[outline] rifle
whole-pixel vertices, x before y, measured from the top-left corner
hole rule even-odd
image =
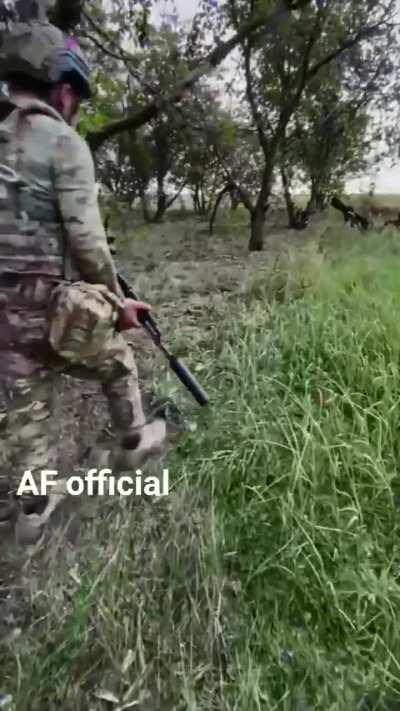
[[[167,359],[172,370],[183,384],[187,388],[199,405],[203,407],[209,404],[209,398],[205,391],[182,361],[177,358],[166,349],[162,343],[162,337],[158,327],[152,316],[147,311],[139,312],[139,320],[143,327],[148,333],[156,346]],[[130,286],[125,278],[120,274],[118,274],[118,280],[125,297],[136,301],[140,301],[140,299]]]
[[[340,211],[343,215],[346,223],[350,222],[351,227],[357,227],[364,231],[369,228],[369,222],[361,215],[355,212],[354,207],[345,205],[339,198],[333,196],[331,203],[332,207]]]

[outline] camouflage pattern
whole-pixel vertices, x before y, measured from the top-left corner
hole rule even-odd
[[[54,370],[60,370],[84,379],[94,379],[100,382],[108,403],[114,429],[120,442],[145,425],[145,420],[138,385],[138,375],[132,348],[117,330],[117,324],[122,301],[102,285],[93,285],[82,282],[77,282],[70,285],[61,285],[54,290],[49,307],[49,340],[52,350],[48,360]]]
[[[114,450],[99,446],[99,459],[106,454],[110,467],[121,461],[125,442],[145,428],[146,423],[138,383],[138,373],[132,350],[124,338],[110,327],[109,332],[108,351],[102,350],[73,365],[51,354],[46,363],[47,367],[40,367],[33,374],[18,378],[18,371],[26,370],[24,354],[13,351],[0,351],[0,428],[2,443],[0,454],[0,490],[4,492],[7,485],[11,485],[11,490],[16,490],[26,468],[36,475],[43,469],[57,469],[57,449],[55,443],[57,436],[57,424],[53,419],[55,385],[58,376],[62,373],[84,380],[100,381],[103,392],[107,400],[116,441]]]
[[[0,78],[5,78],[10,71],[22,74],[43,82],[51,82],[51,58],[52,54],[65,48],[65,39],[62,31],[45,21],[37,20],[31,23],[23,22],[14,24],[11,32],[2,34],[0,41]]]
[[[51,415],[53,407],[52,385],[53,377],[51,372],[42,369],[37,371],[33,377],[18,378],[2,376],[0,380],[0,430],[2,434],[2,446],[0,452],[1,476],[5,478],[11,470],[18,469],[21,475],[25,469],[55,468],[56,462],[56,453],[51,441]],[[32,390],[36,395],[32,400]],[[4,366],[4,353],[1,361]]]
[[[7,75],[17,73],[47,84],[57,82],[65,71],[69,71],[70,65],[67,57],[74,58],[71,66],[75,68],[83,80],[83,91],[85,98],[89,98],[91,94],[89,83],[90,70],[85,58],[76,41],[71,37],[67,36],[60,30],[45,19],[38,18],[33,21],[15,23],[10,32],[4,32],[0,37],[0,79],[7,79]]]
[[[123,301],[113,294],[104,286],[77,282],[70,285],[61,285],[54,290],[51,297],[49,313],[50,327],[49,340],[53,350],[72,364],[81,362],[82,358],[89,359],[97,356],[99,350],[110,351],[109,343],[115,339],[114,332],[116,330],[120,312],[123,308]]]
[[[58,113],[40,101],[19,97],[0,100],[0,426],[2,433],[1,467],[0,478],[11,482],[13,488],[26,468],[37,470],[52,468],[56,457],[53,434],[52,411],[55,378],[60,372],[99,381],[107,399],[116,437],[115,452],[110,454],[109,466],[114,460],[121,466],[134,466],[142,455],[158,451],[165,437],[165,423],[146,425],[138,383],[137,369],[132,349],[116,328],[119,312],[124,300],[102,222],[97,201],[93,160],[86,144]]]
[[[45,226],[46,232],[58,236],[62,234],[64,265],[64,275],[67,280],[82,279],[89,282],[102,284],[121,297],[114,263],[111,256],[97,201],[93,159],[86,143],[63,119],[55,110],[38,100],[18,98],[0,100],[0,194],[6,195],[6,201],[10,206],[12,199],[17,210],[18,231],[33,232]],[[2,165],[14,169],[22,185],[16,187],[2,181]],[[12,221],[12,216],[6,212],[2,214],[2,223]],[[0,243],[0,254],[4,252]]]

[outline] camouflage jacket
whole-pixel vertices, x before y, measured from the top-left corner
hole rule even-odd
[[[115,266],[110,252],[97,201],[93,160],[88,146],[75,130],[68,126],[60,114],[43,102],[25,97],[0,98],[0,349],[22,341],[34,343],[43,336],[43,327],[35,328],[39,323],[37,313],[46,306],[51,289],[62,280],[73,281],[80,279],[90,283],[106,285],[115,295],[121,296]],[[31,313],[33,319],[18,316],[20,310]],[[9,182],[12,175],[15,182]]]
[[[116,294],[121,295],[117,279],[115,266],[109,250],[96,195],[94,164],[89,148],[77,132],[66,124],[60,114],[46,104],[37,100],[20,97],[0,100],[0,225],[6,223],[8,228],[13,221],[16,234],[40,232],[60,236],[60,246],[63,256],[63,272],[66,279],[80,278],[91,283],[103,284]],[[15,170],[21,181],[11,195],[10,186],[1,182],[1,166]],[[14,258],[18,256],[19,244],[15,244]]]

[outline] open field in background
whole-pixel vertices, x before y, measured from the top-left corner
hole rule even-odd
[[[138,292],[153,303],[166,341],[189,363],[211,394],[212,409],[199,413],[143,337],[136,342],[142,381],[158,395],[171,395],[197,430],[182,436],[163,462],[170,468],[173,491],[169,499],[154,501],[105,501],[81,517],[78,541],[64,542],[60,520],[45,551],[24,562],[11,547],[6,553],[13,576],[4,582],[0,610],[0,704],[9,711],[114,711],[132,708],[144,711],[392,711],[400,709],[400,481],[399,477],[400,431],[400,231],[363,236],[344,226],[334,211],[302,233],[285,231],[281,216],[274,218],[263,254],[247,254],[247,214],[221,213],[216,236],[208,237],[204,221],[176,214],[163,225],[139,227],[137,216],[115,220],[121,268],[134,279]],[[94,421],[105,422],[95,391],[89,393],[78,432],[70,423],[82,406],[78,390],[67,386],[61,439],[68,451],[80,432],[93,437]]]
[[[343,193],[343,199],[348,201],[354,207],[359,207],[371,205],[375,205],[381,207],[386,207],[391,208],[395,211],[400,209],[400,194],[396,194],[390,193],[386,194],[382,193],[378,193],[372,196],[359,194]],[[309,197],[308,195],[300,195],[295,197],[300,207],[306,207]]]
[[[355,195],[351,195],[350,197],[358,202],[362,202],[364,200],[372,200],[375,204],[380,205],[384,205],[389,207],[398,208],[400,209],[400,195],[391,193],[387,194],[375,194],[372,199],[367,196]]]

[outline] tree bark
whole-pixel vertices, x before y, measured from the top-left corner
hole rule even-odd
[[[167,195],[164,191],[164,181],[163,181],[158,195],[158,199],[157,210],[153,220],[154,223],[159,223],[167,211],[177,200],[181,194],[186,185],[186,179],[185,179],[174,195],[168,199]]]
[[[156,223],[160,223],[166,211],[167,207],[167,196],[164,189],[164,175],[158,175],[157,207],[156,212],[153,218],[152,222]]]
[[[297,219],[296,221],[297,210],[292,198],[291,194],[290,189],[289,179],[285,170],[282,166],[281,168],[281,176],[284,193],[288,216],[289,228],[292,229],[297,227]]]
[[[195,190],[192,196],[194,209],[195,212],[198,213],[200,212],[200,208],[199,191],[199,185],[197,184],[196,183]]]
[[[209,234],[212,235],[214,230],[214,226],[219,207],[225,195],[229,193],[231,189],[230,185],[226,185],[220,192],[217,197],[213,211],[210,219],[209,228]]]
[[[231,210],[233,212],[237,211],[238,208],[240,203],[240,196],[236,188],[234,187],[230,189]]]
[[[276,149],[271,154],[270,159],[265,166],[260,190],[255,207],[251,212],[251,234],[249,244],[249,251],[261,251],[263,248],[264,232],[265,228],[266,216],[269,206],[268,202],[271,194],[273,181],[274,169],[274,165]]]
[[[310,211],[314,211],[321,212],[327,207],[327,196],[325,192],[320,189],[318,179],[312,179],[311,184],[311,196],[308,205],[307,209]]]
[[[146,223],[150,223],[151,219],[150,211],[148,203],[148,199],[145,191],[141,191],[140,193],[140,197],[142,208],[143,218]]]
[[[204,179],[202,178],[200,186],[200,214],[205,215],[207,211],[207,210],[204,187]]]
[[[251,214],[251,232],[249,246],[249,251],[262,251],[264,242],[264,234],[266,218],[266,213],[257,206]]]

